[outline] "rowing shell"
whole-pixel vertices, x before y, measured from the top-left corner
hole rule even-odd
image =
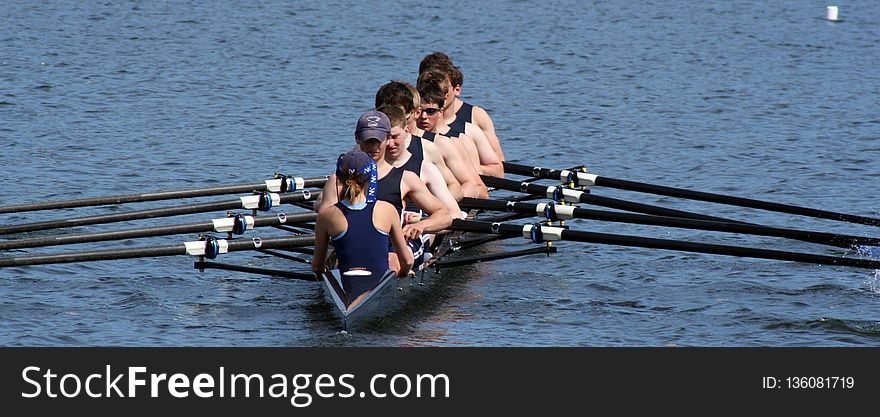
[[[425,292],[435,280],[439,277],[439,273],[431,270],[432,265],[438,260],[453,251],[457,242],[462,236],[461,232],[438,235],[441,240],[439,244],[435,244],[432,256],[422,263],[415,275],[399,278],[393,270],[387,270],[380,282],[354,305],[348,305],[347,296],[342,285],[342,280],[338,269],[329,270],[323,274],[321,282],[325,298],[333,307],[334,314],[340,319],[343,330],[350,330],[375,321],[399,311],[412,299],[418,295]],[[467,218],[473,218],[476,212],[474,211]]]

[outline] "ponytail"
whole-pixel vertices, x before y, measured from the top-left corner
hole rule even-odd
[[[364,193],[364,190],[369,181],[369,177],[361,173],[353,173],[348,176],[349,177],[344,179],[342,193],[340,196],[340,200],[347,200],[353,202]]]

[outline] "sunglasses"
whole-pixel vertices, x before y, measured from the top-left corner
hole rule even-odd
[[[429,116],[432,116],[443,110],[440,108],[424,108],[420,110]]]

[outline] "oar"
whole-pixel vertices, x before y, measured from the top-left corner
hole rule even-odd
[[[570,230],[560,227],[542,226],[538,224],[521,225],[506,223],[497,223],[469,220],[454,219],[450,229],[456,231],[488,233],[510,236],[520,236],[538,242],[564,240],[590,243],[637,247],[732,256],[778,260],[828,265],[845,266],[870,269],[880,269],[880,261],[876,260],[836,257],[832,256],[793,252],[723,245],[651,238]]]
[[[635,212],[662,216],[687,218],[722,222],[741,223],[737,221],[716,217],[633,202],[611,198],[598,196],[564,187],[550,186],[486,176],[480,175],[486,186],[513,191],[545,196],[556,201],[576,202]]]
[[[257,227],[273,226],[285,224],[293,224],[316,221],[317,213],[311,213],[291,214],[279,213],[275,215],[255,216],[241,215],[217,219],[207,222],[179,224],[161,227],[145,228],[83,234],[71,234],[27,239],[0,241],[0,251],[4,250],[74,244],[150,237],[200,233],[207,232],[225,232],[239,234]]]
[[[320,195],[321,191],[303,190],[286,194],[268,193],[243,197],[233,200],[195,204],[176,207],[143,210],[111,214],[20,224],[0,227],[0,235],[89,225],[110,223],[160,217],[238,209],[254,209],[267,210],[273,206],[311,200]]]
[[[723,222],[615,212],[588,209],[567,205],[559,205],[544,203],[536,204],[511,201],[490,200],[470,198],[465,198],[458,204],[463,208],[473,208],[497,211],[509,211],[544,216],[550,220],[565,220],[573,218],[682,228],[787,238],[843,248],[849,248],[856,245],[880,246],[880,238],[875,238],[771,227],[749,224]]]
[[[221,195],[249,193],[253,191],[260,192],[265,191],[279,193],[295,191],[311,187],[322,187],[328,177],[305,178],[284,176],[280,174],[276,174],[275,178],[259,183],[220,186],[207,188],[179,190],[160,191],[138,194],[83,198],[79,199],[0,206],[0,213],[11,213],[105,205],[187,198]]]
[[[263,249],[279,249],[314,245],[314,236],[298,236],[292,237],[242,239],[238,240],[212,239],[186,242],[172,245],[155,246],[125,249],[113,249],[93,251],[71,252],[43,255],[35,255],[0,257],[0,267],[11,267],[50,264],[70,263],[155,257],[175,256],[180,255],[203,256],[210,258],[222,253]]]
[[[599,176],[592,174],[567,170],[557,170],[504,162],[505,172],[521,175],[525,175],[573,182],[577,185],[592,185],[667,196],[764,210],[831,220],[876,226],[880,226],[880,218],[876,218],[835,212],[761,200],[731,196],[664,186]]]

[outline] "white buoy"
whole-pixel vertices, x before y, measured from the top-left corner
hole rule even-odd
[[[826,19],[832,21],[837,21],[838,19],[838,13],[839,11],[837,6],[827,6],[826,9]]]

